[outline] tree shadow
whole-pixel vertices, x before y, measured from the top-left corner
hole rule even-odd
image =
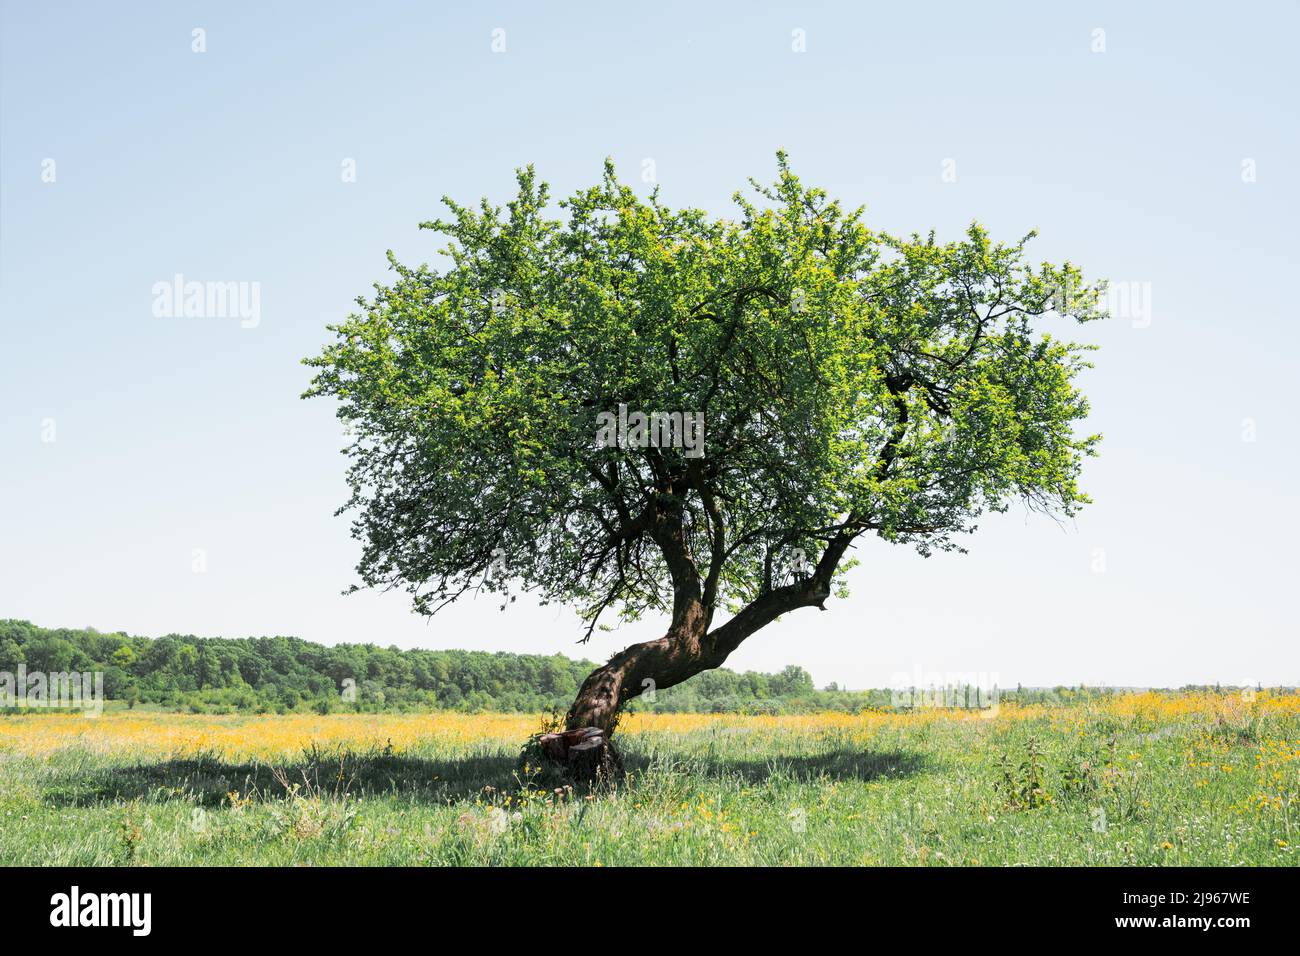
[[[517,788],[517,757],[503,754],[472,755],[453,759],[427,758],[385,753],[342,753],[273,762],[233,761],[210,755],[116,766],[55,779],[44,786],[44,799],[53,806],[86,806],[115,801],[160,801],[184,800],[198,806],[217,807],[229,802],[232,794],[257,799],[283,799],[295,785],[299,795],[333,797],[391,796],[438,804],[453,802],[481,794],[487,786],[506,791]]]
[[[216,807],[229,803],[232,797],[281,800],[295,787],[300,795],[330,797],[394,797],[444,805],[479,796],[489,788],[506,793],[518,789],[523,781],[518,757],[507,753],[488,753],[451,758],[425,758],[378,750],[366,752],[338,751],[305,753],[301,758],[276,761],[233,761],[216,754],[128,764],[54,775],[43,788],[44,801],[56,807],[82,807],[121,801],[188,802],[197,806]],[[735,776],[753,784],[785,780],[808,781],[824,778],[861,781],[905,777],[921,771],[924,760],[918,755],[899,751],[839,750],[813,754],[775,755],[759,759],[738,759],[717,755],[669,755],[640,753],[634,745],[624,753],[627,769],[641,780],[666,764],[706,777]],[[531,778],[531,786],[549,788],[566,782],[555,769]]]
[[[834,780],[864,782],[913,776],[925,770],[925,760],[920,754],[903,751],[869,751],[853,749],[843,749],[811,754],[778,754],[760,758],[733,758],[714,755],[688,758],[684,762],[700,772],[712,777],[735,776],[750,784],[761,784],[782,780],[805,782],[826,778]],[[633,757],[627,761],[630,769],[645,770],[654,760]]]

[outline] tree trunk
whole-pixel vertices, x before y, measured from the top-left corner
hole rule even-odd
[[[614,655],[606,664],[592,672],[582,685],[566,718],[566,729],[573,730],[594,726],[608,733],[612,732],[622,706],[630,699],[650,689],[663,689],[682,682],[695,674],[719,665],[711,662],[704,643],[709,616],[698,603],[661,638],[629,647]]]
[[[706,581],[702,583],[685,546],[680,519],[655,525],[655,538],[662,550],[672,579],[674,594],[672,625],[662,638],[625,648],[586,678],[566,716],[566,728],[571,731],[589,727],[601,729],[607,741],[626,702],[649,689],[667,689],[703,671],[719,667],[746,638],[788,611],[813,605],[823,609],[836,568],[857,531],[844,530],[831,539],[811,575],[787,585],[767,590],[724,624],[710,631],[721,559],[716,557]],[[719,537],[716,554],[722,554],[722,541]]]
[[[611,781],[624,769],[621,759],[604,731],[593,726],[580,729],[542,734],[537,739],[537,743],[546,758],[562,767],[569,776],[586,781]]]
[[[723,625],[709,632],[711,613],[698,601],[692,601],[663,638],[627,647],[588,675],[566,717],[567,730],[595,727],[611,735],[622,707],[631,699],[650,689],[661,690],[681,683],[700,672],[721,666],[742,641],[785,612],[807,606],[821,606],[829,593],[829,585],[817,577],[798,584],[775,589],[760,597]]]

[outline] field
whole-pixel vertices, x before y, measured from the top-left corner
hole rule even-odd
[[[1001,707],[994,713],[933,710],[904,714],[790,716],[630,715],[617,732],[631,775],[614,786],[575,789],[518,761],[521,743],[541,726],[539,716],[438,714],[226,717],[115,712],[96,717],[40,713],[0,718],[0,863],[88,865],[439,865],[834,864],[843,865],[1294,865],[1300,832],[1300,694],[1260,696],[1145,694],[1060,706]]]

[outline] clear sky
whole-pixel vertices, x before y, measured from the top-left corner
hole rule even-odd
[[[1300,162],[1298,4],[958,3],[76,4],[4,2],[0,31],[0,616],[145,634],[296,635],[309,639],[604,656],[661,628],[655,620],[575,646],[581,628],[565,610],[468,602],[426,623],[396,593],[344,596],[359,549],[334,509],[345,500],[343,441],[330,404],[298,400],[309,374],[299,363],[386,271],[385,249],[412,263],[432,258],[436,237],[415,227],[440,212],[439,197],[509,199],[515,167],[532,161],[560,195],[596,179],[608,154],[634,184],[650,159],[665,201],[727,214],[730,195],[750,176],[769,177],[784,146],[800,176],[867,210],[874,226],[954,237],[974,218],[1008,241],[1038,227],[1037,258],[1072,261],[1138,295],[1121,318],[1074,332],[1103,346],[1084,382],[1104,445],[1083,476],[1096,504],[1068,526],[1018,512],[986,521],[964,555],[919,556],[873,540],[860,549],[851,599],[791,615],[752,638],[730,661],[738,669],[805,665],[819,683],[878,687],[905,673],[980,673],[1027,684],[1300,683],[1295,607],[1300,354],[1295,287]],[[259,321],[155,316],[154,285],[185,279],[260,283]]]

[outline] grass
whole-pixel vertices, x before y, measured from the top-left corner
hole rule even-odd
[[[1070,706],[1003,707],[995,714],[933,710],[916,713],[779,717],[632,714],[617,733],[631,776],[612,787],[577,789],[517,760],[522,741],[539,726],[539,717],[459,714],[218,717],[110,712],[97,718],[49,713],[0,717],[0,865],[642,865],[836,864],[841,865],[1295,865],[1300,829],[1300,695],[1141,694]]]

